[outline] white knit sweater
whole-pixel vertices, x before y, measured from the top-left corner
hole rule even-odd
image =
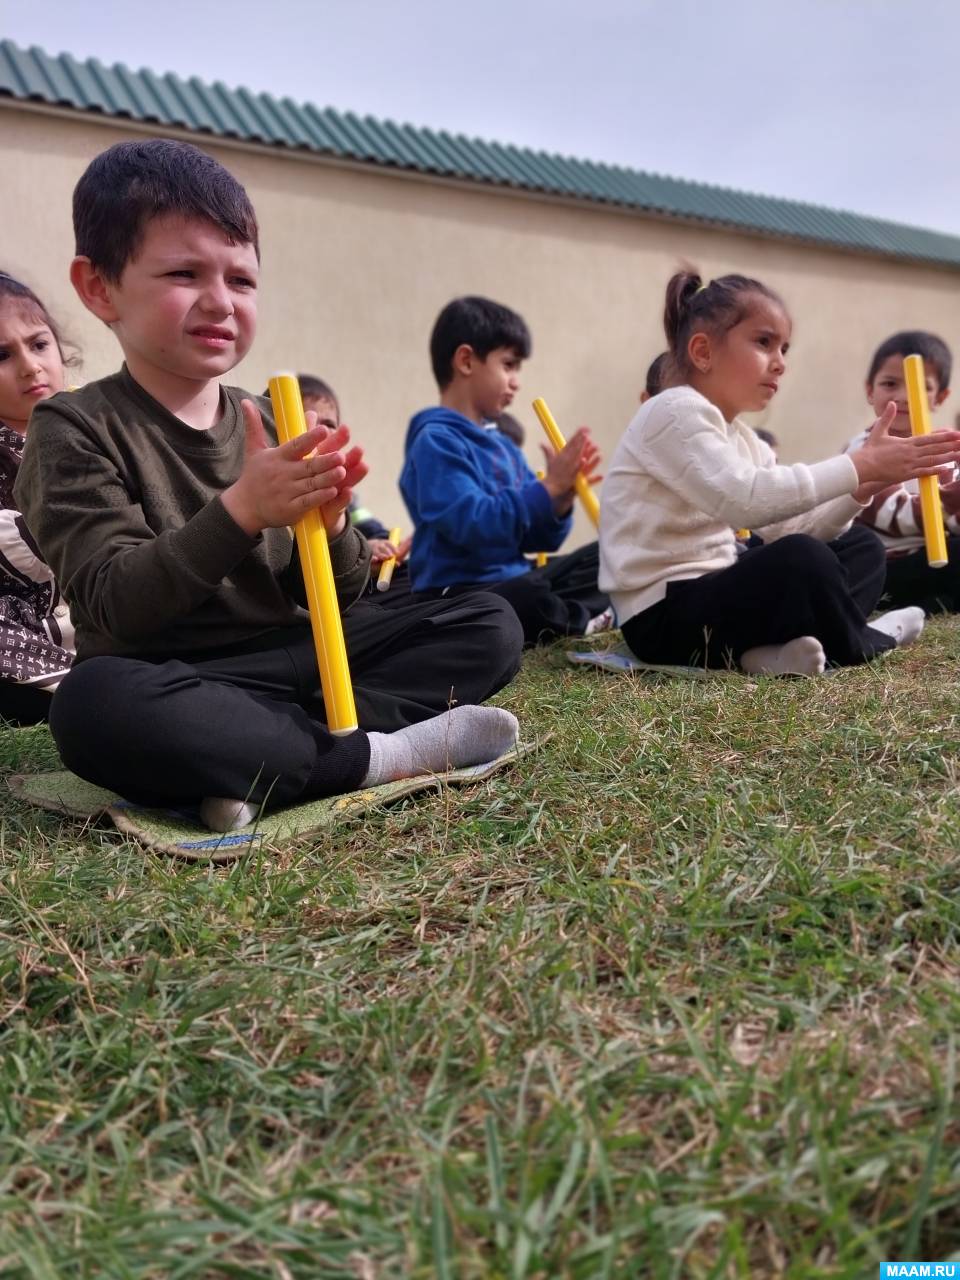
[[[686,386],[667,390],[644,404],[631,422],[614,453],[601,493],[599,586],[611,595],[620,624],[663,599],[670,581],[694,578],[732,565],[737,557],[735,530],[747,527],[769,541],[799,531],[828,541],[840,534],[863,508],[851,495],[859,480],[852,459],[843,455],[813,464],[778,465],[771,449],[741,421],[726,422],[719,409],[693,388]]]

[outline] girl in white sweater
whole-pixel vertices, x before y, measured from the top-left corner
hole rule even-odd
[[[876,491],[896,481],[937,473],[960,458],[960,433],[947,431],[906,439],[889,434],[897,406],[890,403],[858,450],[813,464],[778,465],[773,453],[736,415],[766,408],[777,391],[790,341],[791,322],[783,301],[762,283],[734,274],[705,283],[692,271],[681,271],[668,284],[664,320],[671,361],[669,388],[640,407],[614,454],[602,492],[599,586],[611,595],[626,641],[646,661],[720,667],[738,665],[750,673],[815,675],[831,665],[853,665],[917,638],[923,626],[923,610],[907,607],[866,622],[883,588],[883,549],[876,538],[864,529],[840,537]],[[762,534],[764,543],[738,555],[735,531],[743,526]]]

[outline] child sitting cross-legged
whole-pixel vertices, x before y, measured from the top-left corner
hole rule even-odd
[[[256,216],[244,189],[217,161],[187,143],[159,139],[118,143],[92,161],[74,191],[75,256],[70,277],[84,305],[113,331],[125,356],[121,372],[36,406],[16,490],[26,521],[72,606],[78,661],[55,694],[49,723],[66,765],[90,781],[146,803],[198,804],[205,823],[223,831],[251,820],[261,803],[287,804],[496,757],[516,740],[517,721],[504,710],[474,706],[511,680],[519,665],[522,636],[504,601],[490,595],[385,610],[361,598],[369,570],[370,548],[344,515],[353,488],[366,471],[360,450],[350,447],[346,428],[330,431],[309,415],[306,434],[278,448],[269,405],[220,382],[249,349],[254,337],[259,256]],[[314,650],[290,526],[311,508],[319,511],[328,533],[361,728],[349,736],[332,736],[325,723]]]
[[[919,485],[914,479],[888,485],[875,495],[857,520],[878,534],[887,552],[884,596],[895,607],[920,606],[927,615],[943,612],[960,612],[960,477],[955,473],[939,486],[949,560],[944,567],[931,568],[926,554]],[[902,331],[885,340],[875,352],[868,371],[866,386],[868,404],[877,412],[892,400],[898,409],[890,434],[906,437],[912,434],[903,367],[904,356],[920,355],[924,361],[925,391],[930,411],[934,413],[949,397],[952,359],[950,350],[942,339],[926,331]],[[863,430],[847,447],[848,453],[864,445],[869,432]]]
[[[530,354],[531,338],[523,318],[508,308],[482,297],[464,297],[447,304],[437,319],[430,340],[431,362],[440,393],[440,405],[417,413],[408,428],[400,488],[415,528],[410,564],[413,591],[447,599],[481,587],[509,600],[523,626],[526,645],[533,645],[565,635],[579,635],[612,623],[608,599],[597,587],[597,543],[552,558],[544,568],[532,569],[526,554],[557,550],[571,529],[575,479],[580,471],[594,479],[600,456],[587,428],[577,429],[559,454],[548,449],[544,480],[537,479],[517,445],[496,424],[519,388],[521,364]]]
[[[615,451],[601,497],[601,586],[610,591],[628,645],[647,662],[722,667],[733,664],[751,673],[816,675],[831,665],[854,665],[919,636],[924,618],[920,608],[897,609],[867,623],[882,589],[883,547],[867,530],[854,539],[838,537],[877,492],[889,484],[943,470],[960,458],[960,434],[946,431],[910,440],[891,434],[897,405],[887,404],[864,443],[852,453],[809,464],[779,465],[771,449],[736,415],[766,408],[778,391],[791,339],[791,320],[778,294],[757,280],[733,274],[705,283],[692,271],[680,271],[668,283],[664,321],[671,359],[670,387],[642,405]],[[735,530],[741,526],[759,531],[763,543],[737,554]]]

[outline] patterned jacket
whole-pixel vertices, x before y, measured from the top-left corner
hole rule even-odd
[[[74,633],[69,612],[49,567],[44,563],[20,513],[14,505],[13,486],[20,464],[24,442],[22,434],[0,423],[0,679],[54,689],[70,667],[74,654]]]

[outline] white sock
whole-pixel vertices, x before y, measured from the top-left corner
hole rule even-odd
[[[461,705],[433,718],[389,734],[369,732],[370,764],[362,786],[375,786],[390,781],[432,773],[441,773],[450,769],[495,760],[516,744],[519,733],[518,720],[510,713],[500,708]]]
[[[910,606],[895,610],[892,610],[869,622],[869,626],[893,638],[897,646],[903,646],[916,641],[924,629],[925,616],[921,607]]]
[[[826,662],[825,653],[819,641],[813,636],[802,636],[782,645],[759,646],[746,651],[741,655],[740,664],[745,672],[752,674],[787,675],[817,675],[823,673]]]
[[[214,797],[207,797],[201,802],[200,809],[201,822],[212,830],[225,833],[245,826],[254,821],[260,809],[259,805],[233,799]]]
[[[615,613],[612,607],[608,607],[599,614],[590,619],[587,624],[585,630],[584,635],[589,636],[612,629],[616,624],[616,618]]]

